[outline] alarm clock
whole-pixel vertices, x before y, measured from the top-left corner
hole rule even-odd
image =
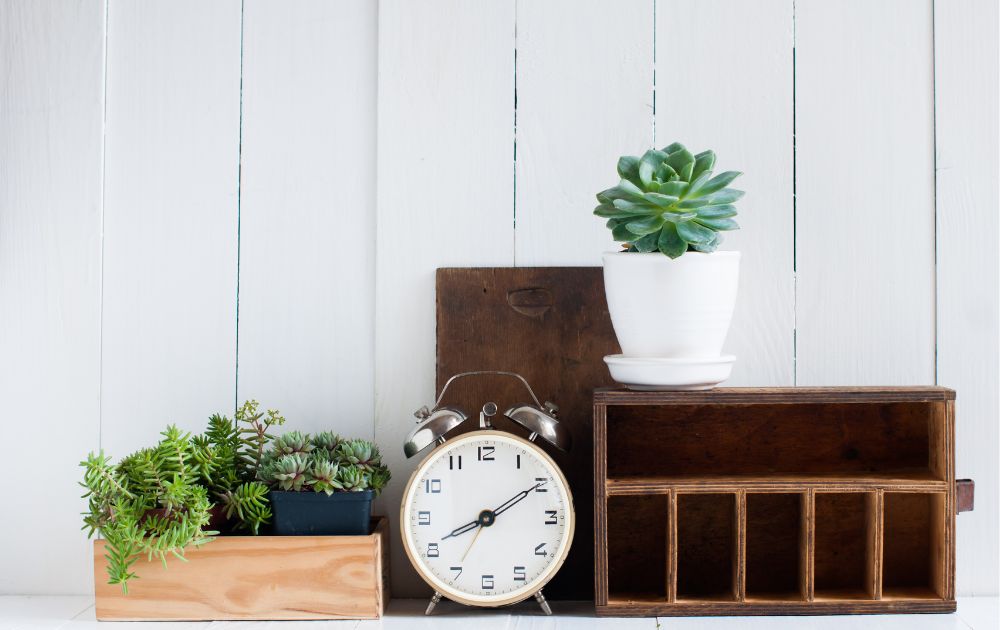
[[[404,443],[404,454],[409,458],[435,444],[413,473],[404,491],[400,519],[401,537],[408,557],[419,575],[435,590],[425,614],[430,614],[442,597],[470,606],[495,607],[512,604],[534,597],[546,614],[552,614],[541,588],[554,576],[565,560],[574,535],[575,516],[569,483],[553,459],[535,443],[539,438],[564,451],[572,444],[569,432],[556,419],[557,407],[550,402],[541,405],[525,379],[513,372],[479,371],[457,374],[447,381],[431,410],[424,406],[414,414],[419,421]],[[480,411],[478,429],[450,439],[446,436],[469,420],[460,408],[439,406],[448,386],[459,378],[485,374],[517,378],[526,388],[534,402],[511,407],[503,415],[528,430],[528,438],[493,429],[492,418],[499,410],[494,402],[486,402]]]

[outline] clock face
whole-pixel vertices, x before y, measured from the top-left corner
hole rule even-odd
[[[445,442],[429,454],[412,476],[406,490],[401,511],[402,534],[407,554],[425,581],[448,598],[465,604],[494,606],[517,602],[533,594],[551,578],[564,560],[572,540],[574,521],[571,495],[567,483],[552,459],[536,445],[513,435],[495,431],[476,431]]]

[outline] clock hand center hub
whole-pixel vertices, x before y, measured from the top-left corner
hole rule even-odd
[[[488,527],[494,524],[496,519],[496,516],[493,510],[486,509],[481,511],[478,517],[478,521],[481,527]]]

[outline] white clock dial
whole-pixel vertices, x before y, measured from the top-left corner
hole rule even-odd
[[[552,576],[565,559],[573,536],[574,516],[568,484],[553,460],[536,445],[513,435],[495,431],[476,431],[445,442],[429,454],[412,476],[406,490],[401,511],[401,527],[404,544],[409,557],[425,581],[448,598],[467,604],[494,606],[517,602],[537,592]]]

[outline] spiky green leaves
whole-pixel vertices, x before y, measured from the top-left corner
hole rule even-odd
[[[738,229],[738,224],[732,219],[737,211],[732,204],[743,196],[744,192],[726,187],[742,173],[729,170],[712,177],[716,154],[709,150],[693,156],[681,143],[674,143],[661,150],[650,149],[641,157],[621,156],[616,167],[621,180],[618,185],[597,194],[598,205],[594,210],[595,215],[608,219],[607,225],[616,241],[622,242],[629,251],[640,252],[658,251],[675,259],[688,251],[713,252],[721,242],[720,232]]]

